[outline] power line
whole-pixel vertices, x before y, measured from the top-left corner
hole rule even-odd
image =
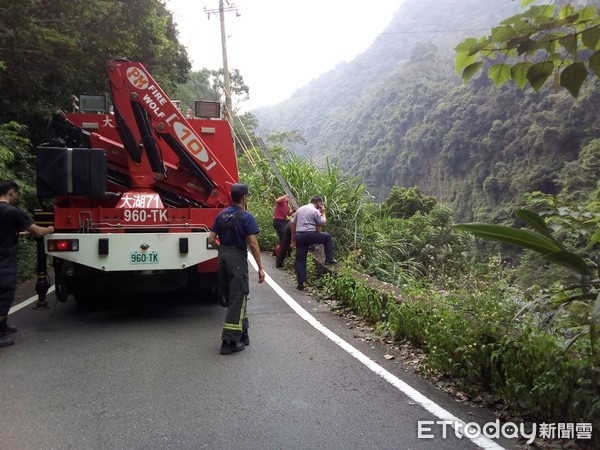
[[[459,29],[437,30],[433,30],[411,31],[397,31],[383,32],[379,34],[413,34],[434,33],[457,32],[461,32],[484,31],[489,31],[491,28],[482,28],[478,29]]]
[[[238,17],[241,15],[236,5],[234,4],[228,4],[228,6],[224,6],[223,8],[223,12],[236,12],[236,16]],[[204,13],[207,14],[208,19],[210,19],[211,14],[217,15],[220,13],[220,9],[208,9],[204,6]]]

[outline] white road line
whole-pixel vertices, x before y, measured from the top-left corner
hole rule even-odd
[[[24,301],[14,306],[9,310],[9,314],[12,314],[29,305],[38,300],[38,295],[35,295]],[[54,291],[56,286],[52,285],[48,290],[47,292],[48,294]]]
[[[368,368],[391,384],[425,409],[441,420],[448,421],[452,424],[459,423],[464,427],[465,422],[455,416],[407,384],[375,362],[327,328],[308,312],[303,308],[282,288],[266,273],[265,280],[278,295],[301,317],[332,341],[358,360]],[[503,450],[504,448],[492,440],[482,435],[475,438],[466,437],[478,446],[484,449]],[[249,254],[248,259],[255,270],[259,269],[253,257]]]
[[[327,328],[303,308],[266,273],[265,280],[278,295],[301,317],[332,341],[375,373],[380,376],[403,393],[441,420],[462,424],[464,426],[465,422],[452,414],[407,384],[375,362]],[[493,450],[504,450],[504,448],[492,440],[484,436],[473,438],[465,436],[481,448]],[[14,313],[36,301],[39,297],[35,295],[10,309],[9,314]],[[256,262],[250,254],[248,258],[255,270],[259,269]],[[48,293],[55,291],[54,285],[49,288]]]

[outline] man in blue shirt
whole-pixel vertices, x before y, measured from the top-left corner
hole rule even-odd
[[[249,293],[247,250],[249,248],[258,266],[259,284],[264,281],[265,275],[262,265],[260,251],[256,236],[259,232],[259,228],[253,215],[246,210],[246,201],[249,194],[248,185],[237,183],[231,187],[231,197],[233,204],[222,211],[218,214],[212,227],[208,239],[209,244],[218,249],[218,269],[219,287],[222,293],[228,300],[227,311],[222,333],[222,344],[220,353],[225,355],[244,350],[245,346],[249,345],[247,303],[247,297]]]

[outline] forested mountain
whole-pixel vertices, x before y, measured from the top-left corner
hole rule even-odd
[[[320,162],[327,158],[364,180],[372,194],[383,200],[393,185],[420,187],[424,192],[452,205],[458,220],[497,220],[503,217],[523,193],[537,190],[575,200],[586,202],[597,196],[597,181],[599,170],[600,134],[600,83],[591,79],[586,82],[578,100],[573,100],[567,91],[534,93],[530,87],[522,91],[510,83],[497,90],[484,73],[465,86],[454,70],[453,47],[466,37],[487,34],[490,28],[518,11],[520,2],[509,0],[406,0],[389,25],[368,50],[349,63],[342,64],[298,91],[288,100],[278,105],[254,111],[262,131],[298,130],[308,142],[307,146],[293,149]]]

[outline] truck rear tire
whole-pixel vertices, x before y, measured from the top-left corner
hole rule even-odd
[[[65,287],[63,281],[57,278],[55,281],[55,295],[58,301],[62,303],[66,302],[68,298],[68,293]]]
[[[58,301],[63,303],[67,301],[69,293],[63,280],[64,261],[58,258],[54,257],[52,261],[55,279],[55,295]]]

